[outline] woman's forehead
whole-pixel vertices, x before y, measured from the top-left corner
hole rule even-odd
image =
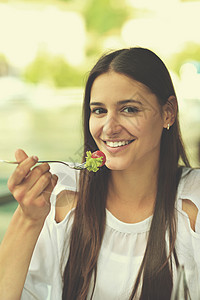
[[[117,101],[126,99],[127,97],[131,99],[139,100],[140,98],[144,98],[149,96],[153,94],[149,88],[147,86],[140,82],[133,79],[128,76],[123,74],[111,71],[100,75],[95,79],[91,88],[91,94],[90,101],[99,101],[104,99],[105,98],[114,99]]]

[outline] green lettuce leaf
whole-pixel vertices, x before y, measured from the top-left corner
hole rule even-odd
[[[90,171],[96,172],[98,171],[100,166],[101,166],[103,159],[102,157],[98,158],[93,158],[91,157],[92,155],[91,151],[87,151],[86,154],[87,155],[86,158],[86,162],[85,166],[89,172]]]

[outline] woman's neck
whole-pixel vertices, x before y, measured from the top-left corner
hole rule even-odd
[[[158,163],[156,164],[139,164],[133,168],[128,170],[116,171],[112,171],[111,174],[108,192],[107,205],[107,209],[122,221],[130,223],[138,222],[143,220],[147,217],[151,215],[153,212],[156,197],[157,187]]]

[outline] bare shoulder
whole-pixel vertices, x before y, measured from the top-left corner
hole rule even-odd
[[[186,212],[189,218],[191,227],[194,232],[195,230],[195,225],[198,212],[198,208],[196,206],[191,200],[187,199],[182,199],[182,208],[184,212]]]
[[[77,199],[77,193],[72,191],[66,190],[62,190],[58,195],[56,201],[56,208],[55,219],[57,223],[61,222],[72,208],[76,207]]]

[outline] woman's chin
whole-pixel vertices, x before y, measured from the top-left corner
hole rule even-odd
[[[106,167],[111,170],[115,171],[119,171],[126,170],[128,167],[129,166],[123,163],[117,162],[112,161],[114,162],[109,161],[106,163]]]

